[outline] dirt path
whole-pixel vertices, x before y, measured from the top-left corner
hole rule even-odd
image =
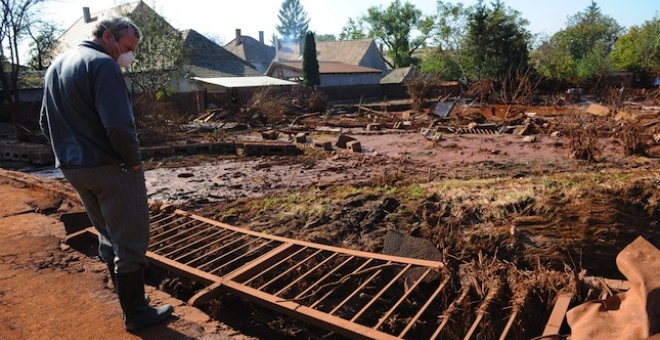
[[[152,287],[146,287],[154,303],[170,303],[175,305],[175,315],[168,324],[149,328],[132,335],[124,331],[121,313],[116,296],[106,285],[107,278],[104,264],[94,258],[89,258],[61,243],[64,236],[64,227],[55,217],[41,214],[34,211],[54,211],[61,207],[61,198],[34,188],[29,188],[6,181],[0,176],[0,257],[0,325],[0,339],[137,339],[180,339],[199,338],[212,335],[216,338],[247,338],[223,324],[209,320],[207,315]]]

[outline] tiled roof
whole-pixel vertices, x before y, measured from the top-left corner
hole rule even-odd
[[[399,68],[393,70],[381,79],[380,84],[397,84],[402,83],[407,80],[415,76],[417,72],[414,66],[407,67]]]
[[[320,62],[340,62],[352,65],[358,65],[385,70],[386,66],[382,59],[373,39],[360,39],[362,40],[344,41],[329,41],[319,42],[316,44],[317,58]],[[301,59],[300,46],[297,44],[281,44],[278,53],[279,61],[296,61]]]
[[[183,31],[184,43],[189,52],[189,59],[187,66],[191,72],[192,76],[204,78],[208,78],[234,76],[254,76],[259,75],[251,65],[204,36],[193,30]]]
[[[381,73],[381,70],[338,62],[319,62],[319,74],[344,74],[367,73]],[[270,73],[271,69],[279,65],[283,67],[302,72],[303,66],[302,61],[288,61],[284,62],[280,61],[281,62],[273,62],[269,70]]]
[[[274,47],[268,46],[253,38],[248,36],[241,36],[240,44],[237,44],[235,39],[225,45],[224,48],[238,57],[251,63],[269,63],[274,59],[275,53]]]

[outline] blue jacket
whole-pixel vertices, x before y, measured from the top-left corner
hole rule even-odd
[[[102,49],[100,45],[92,41],[85,41],[78,46],[57,58],[45,73],[44,90],[40,119],[41,129],[52,145],[56,160],[56,167],[90,167],[102,165],[124,163],[130,166],[140,164],[141,159],[130,97],[121,71],[115,60]]]

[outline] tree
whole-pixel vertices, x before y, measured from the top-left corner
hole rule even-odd
[[[654,19],[646,21],[640,26],[632,26],[627,33],[618,38],[614,45],[614,50],[610,56],[614,65],[620,68],[629,70],[644,74],[656,73],[660,72],[660,17],[656,16]]]
[[[520,17],[519,12],[505,6],[501,0],[494,1],[489,8],[480,0],[472,8],[468,21],[468,29],[464,43],[463,62],[470,77],[478,79],[489,78],[499,81],[517,72],[523,71],[528,66],[528,48],[531,35],[526,29],[527,21]]]
[[[344,41],[349,40],[358,40],[367,38],[368,34],[365,31],[365,23],[363,18],[359,17],[355,19],[349,17],[347,24],[343,27],[341,32],[338,39]]]
[[[540,74],[547,78],[565,81],[578,85],[602,75],[611,69],[610,61],[607,57],[613,49],[615,42],[623,30],[614,19],[601,13],[600,8],[593,0],[584,11],[571,16],[567,22],[567,27],[554,34],[549,40],[544,43],[533,54],[533,58]]]
[[[601,13],[599,6],[592,0],[591,4],[583,11],[569,18],[567,27],[563,30],[557,33],[562,42],[574,58],[580,59],[593,52],[594,47],[599,43],[605,56],[611,52],[615,41],[621,33],[622,29],[614,19]]]
[[[372,7],[368,9],[368,14],[364,19],[370,26],[369,35],[382,41],[388,48],[388,54],[392,61],[389,65],[395,68],[409,66],[411,63],[411,57],[413,52],[424,45],[430,36],[434,26],[434,16],[423,16],[420,10],[408,2],[402,5],[400,0],[395,0],[384,10],[380,7]],[[419,35],[413,38],[412,35],[413,30],[419,31]]]
[[[463,77],[463,69],[460,64],[461,62],[465,36],[467,31],[467,24],[470,13],[470,8],[467,8],[461,3],[454,4],[447,1],[437,0],[437,32],[432,38],[438,48],[432,52],[423,56],[420,65],[420,72],[425,73],[432,74],[444,80],[455,80]]]
[[[39,70],[45,70],[53,59],[53,48],[56,42],[56,37],[61,34],[61,30],[51,23],[40,21],[27,28],[27,32],[32,40],[30,44],[30,58],[29,65],[33,68]]]
[[[3,90],[0,104],[4,105],[8,102],[12,116],[12,121],[16,123],[19,102],[18,101],[18,91],[20,64],[19,49],[19,45],[27,30],[31,23],[32,14],[44,0],[0,0],[0,38],[0,81]],[[9,56],[5,55],[7,49]]]
[[[437,33],[433,38],[434,42],[444,51],[449,53],[453,56],[455,60],[460,60],[462,55],[462,44],[467,32],[467,24],[470,13],[470,8],[467,8],[461,3],[454,4],[447,1],[438,0],[437,5],[437,24],[438,28]]]
[[[420,71],[423,73],[432,74],[443,80],[458,80],[463,76],[461,67],[454,57],[446,52],[439,49],[423,56],[420,66]]]
[[[319,34],[314,36],[317,38],[315,38],[317,42],[330,41],[336,41],[337,39],[335,35],[333,34]]]
[[[317,59],[317,55],[315,39],[313,32],[307,32],[305,39],[303,54],[303,85],[308,87],[312,87],[320,85],[321,81],[320,82],[319,64]]]
[[[299,0],[284,0],[279,11],[278,16],[280,23],[276,28],[282,38],[287,42],[300,42],[308,31],[309,19]]]
[[[171,81],[183,73],[183,65],[187,59],[187,51],[184,47],[183,38],[181,34],[154,11],[144,5],[144,8],[139,8],[126,15],[133,20],[142,32],[139,50],[135,56],[135,60],[128,69],[126,75],[139,90],[154,95],[158,98],[164,97],[172,92]]]

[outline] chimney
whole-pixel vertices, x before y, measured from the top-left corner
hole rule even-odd
[[[260,43],[264,44],[264,31],[259,31],[259,39]]]
[[[242,41],[241,29],[239,28],[238,27],[235,31],[236,36],[235,41],[235,45],[240,45]]]
[[[278,61],[279,63],[279,52],[281,47],[280,44],[279,39],[274,35],[273,34],[273,39],[275,50],[275,61]]]
[[[90,9],[89,7],[83,7],[83,14],[84,22],[87,23],[91,22],[91,18]]]

